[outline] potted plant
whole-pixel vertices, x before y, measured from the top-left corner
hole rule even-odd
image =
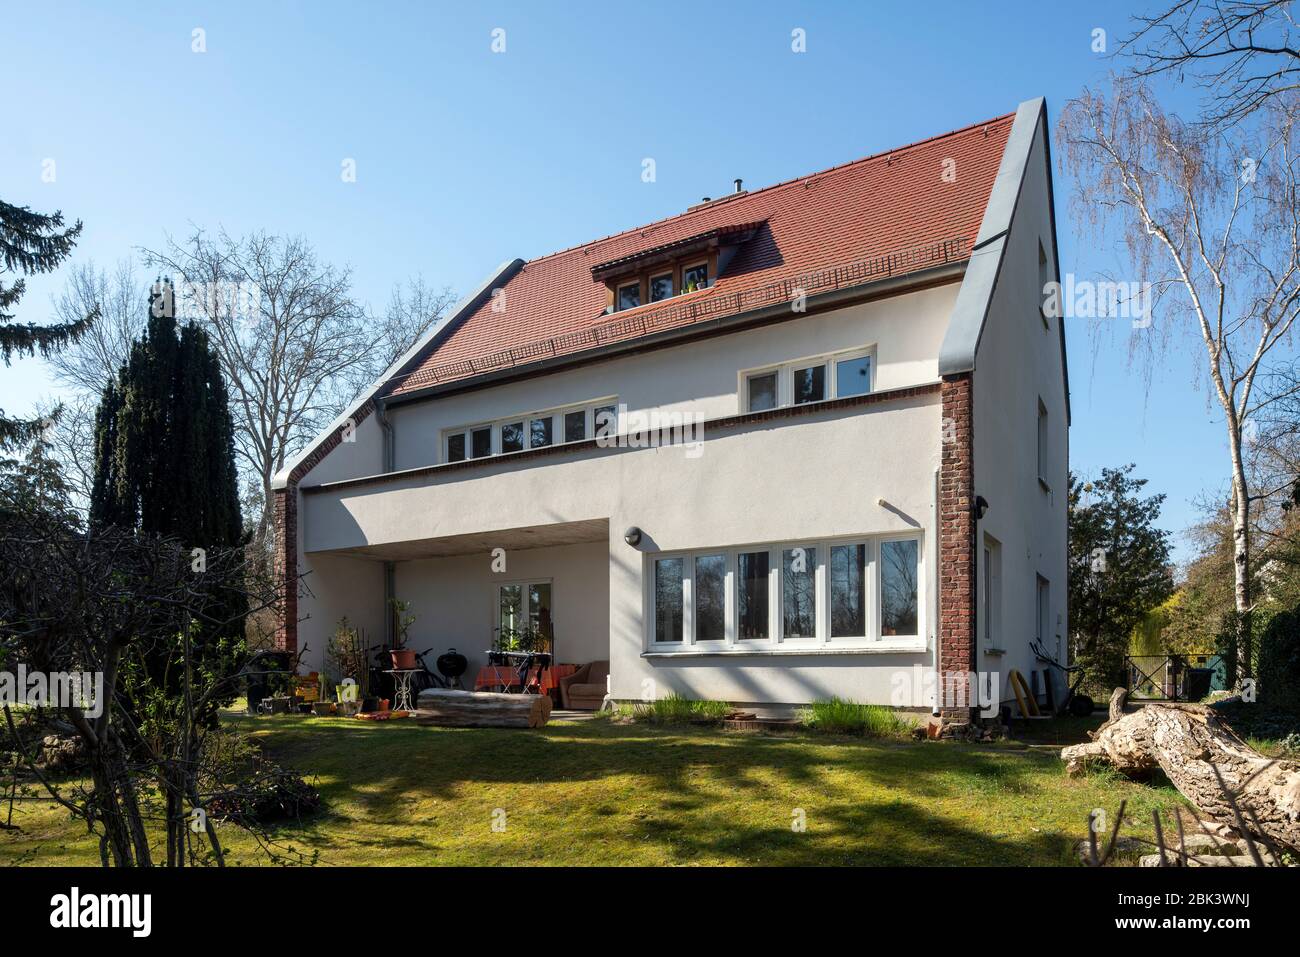
[[[390,599],[394,617],[394,638],[390,653],[394,670],[409,670],[415,668],[415,652],[406,647],[409,636],[409,629],[416,620],[415,616],[409,614],[410,603],[399,599]]]
[[[330,682],[327,673],[322,670],[318,675],[319,691],[317,701],[312,703],[312,713],[318,716],[329,715],[332,711],[332,703],[329,697]]]
[[[335,633],[330,637],[327,650],[334,672],[345,681],[350,678],[355,683],[356,693],[350,699],[357,703],[361,711],[372,712],[378,709],[378,697],[373,694],[370,686],[371,676],[371,651],[369,642],[364,630],[351,625],[345,615],[337,624]]]
[[[266,713],[275,715],[292,713],[296,700],[293,694],[292,674],[278,673],[270,676],[268,681],[270,696],[263,699],[263,703]]]

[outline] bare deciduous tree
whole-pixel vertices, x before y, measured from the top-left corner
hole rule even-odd
[[[1154,328],[1134,329],[1133,336],[1157,344],[1194,329],[1204,349],[1203,369],[1225,421],[1231,468],[1235,603],[1241,657],[1249,677],[1251,657],[1250,513],[1255,494],[1248,472],[1244,442],[1250,422],[1271,399],[1258,396],[1255,382],[1269,354],[1287,340],[1300,309],[1300,202],[1297,197],[1296,116],[1277,98],[1260,109],[1257,123],[1223,132],[1203,125],[1185,123],[1163,111],[1143,84],[1119,81],[1110,99],[1087,91],[1067,105],[1059,122],[1066,164],[1075,177],[1075,206],[1086,222],[1119,229],[1135,281],[1151,283],[1162,291],[1152,317]]]
[[[53,310],[60,323],[70,323],[80,316],[95,314],[99,317],[80,339],[48,357],[56,381],[72,391],[70,396],[58,404],[41,407],[40,414],[53,425],[45,434],[57,459],[61,462],[76,505],[85,511],[93,483],[95,410],[106,385],[114,379],[146,323],[148,284],[141,279],[132,260],[123,259],[110,270],[97,268],[92,260],[71,267],[64,289],[54,301]]]
[[[426,284],[423,276],[418,275],[407,283],[405,289],[399,284],[395,284],[383,319],[378,325],[380,340],[376,348],[377,364],[376,373],[382,373],[407,351],[426,331],[440,320],[455,300],[452,290],[446,286],[436,292]]]
[[[99,309],[99,318],[78,342],[50,357],[49,361],[55,377],[60,384],[97,399],[129,356],[132,343],[146,326],[149,284],[139,277],[133,260],[119,260],[112,271],[97,268],[92,260],[71,267],[66,285],[54,302],[54,311],[59,321],[66,323]]]
[[[1120,50],[1133,58],[1133,74],[1143,79],[1169,73],[1179,78],[1189,72],[1207,92],[1205,119],[1215,126],[1230,126],[1239,123],[1276,98],[1292,96],[1300,87],[1300,30],[1292,17],[1292,0],[1177,0],[1155,15],[1134,17],[1138,25],[1133,36],[1126,40]]]
[[[282,237],[260,232],[236,239],[223,231],[213,236],[199,229],[183,242],[171,241],[164,251],[145,251],[149,264],[173,272],[180,280],[177,310],[196,312],[207,328],[229,383],[240,470],[255,478],[263,507],[258,514],[258,539],[265,541],[270,521],[265,503],[272,501],[271,481],[291,455],[337,415],[373,366],[376,337],[352,292],[350,270],[322,262],[308,242],[300,237]]]

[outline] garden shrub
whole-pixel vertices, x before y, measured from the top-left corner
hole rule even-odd
[[[216,819],[227,819],[246,826],[286,819],[295,819],[319,809],[321,801],[319,792],[300,776],[266,757],[251,738],[239,732],[223,729],[205,738],[200,785],[213,795],[207,803],[207,809]]]
[[[1296,611],[1283,611],[1274,616],[1264,632],[1260,645],[1258,665],[1259,699],[1261,703],[1300,712],[1300,614]]]

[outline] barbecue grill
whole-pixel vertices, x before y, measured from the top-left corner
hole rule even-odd
[[[439,656],[436,660],[436,668],[446,681],[449,688],[458,689],[462,688],[460,678],[468,668],[468,659],[454,648],[450,648],[447,652]]]

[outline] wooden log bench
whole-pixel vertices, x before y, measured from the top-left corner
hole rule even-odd
[[[467,691],[435,688],[420,691],[417,701],[417,709],[412,715],[418,723],[446,726],[539,728],[546,725],[553,707],[548,695],[533,695]]]

